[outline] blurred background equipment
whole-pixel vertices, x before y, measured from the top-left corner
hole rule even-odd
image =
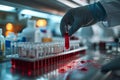
[[[2,29],[0,27],[0,60],[3,60],[5,56],[5,40],[3,35],[2,34]]]
[[[106,28],[102,21],[98,23],[89,27],[80,28],[75,34],[71,36],[69,40],[70,40],[69,45],[69,50],[66,51],[64,47],[64,42],[65,42],[62,36],[59,28],[60,24],[60,22],[65,13],[72,8],[76,8],[75,7],[88,5],[98,1],[100,0],[0,0],[0,75],[0,80],[21,80],[23,79],[28,80],[32,79],[37,80],[71,80],[75,79],[80,80],[80,79],[91,80],[109,80],[117,78],[115,74],[113,75],[111,71],[107,73],[107,75],[100,72],[101,66],[109,62],[113,59],[120,55],[120,37],[120,27],[119,25],[115,27],[111,28]],[[120,80],[120,79],[116,79],[116,80]]]

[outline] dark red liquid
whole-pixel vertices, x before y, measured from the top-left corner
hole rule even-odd
[[[87,62],[83,60],[79,62],[81,62],[83,64]]]
[[[61,70],[60,68],[58,72],[61,73],[65,73],[66,71],[63,67]]]
[[[69,65],[68,67],[67,65],[67,68],[71,68],[73,67]]]
[[[69,37],[68,33],[65,33],[64,39],[65,37],[65,49],[69,49]]]
[[[80,69],[82,70],[80,71],[88,71],[88,68],[84,67]]]

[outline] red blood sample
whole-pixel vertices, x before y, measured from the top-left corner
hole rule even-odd
[[[84,67],[79,70],[83,71],[88,71],[88,68]]]
[[[65,39],[65,49],[69,49],[69,36],[67,32],[66,32],[64,37]]]
[[[59,69],[59,73],[65,73],[67,71],[63,68],[61,69]]]
[[[73,67],[69,65],[69,66],[66,67],[71,68]]]
[[[81,62],[83,64],[87,62],[83,60],[79,62]]]
[[[28,71],[28,76],[31,76],[32,72],[31,74],[31,71]]]

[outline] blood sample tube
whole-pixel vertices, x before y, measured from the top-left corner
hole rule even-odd
[[[86,67],[84,67],[79,70],[83,71],[88,71],[88,68]]]
[[[69,50],[69,45],[70,47],[69,43],[69,39],[68,30],[66,26],[66,30],[64,35],[65,43],[65,50]]]

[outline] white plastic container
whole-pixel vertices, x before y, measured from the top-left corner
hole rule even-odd
[[[40,28],[36,28],[35,35],[35,42],[41,42],[41,36],[42,34],[40,32]]]
[[[0,56],[5,56],[5,40],[3,35],[2,34],[2,29],[0,27]]]
[[[28,20],[27,25],[27,26],[22,32],[22,36],[25,37],[27,42],[34,42],[35,40],[34,41],[35,29],[36,21],[34,20]]]

